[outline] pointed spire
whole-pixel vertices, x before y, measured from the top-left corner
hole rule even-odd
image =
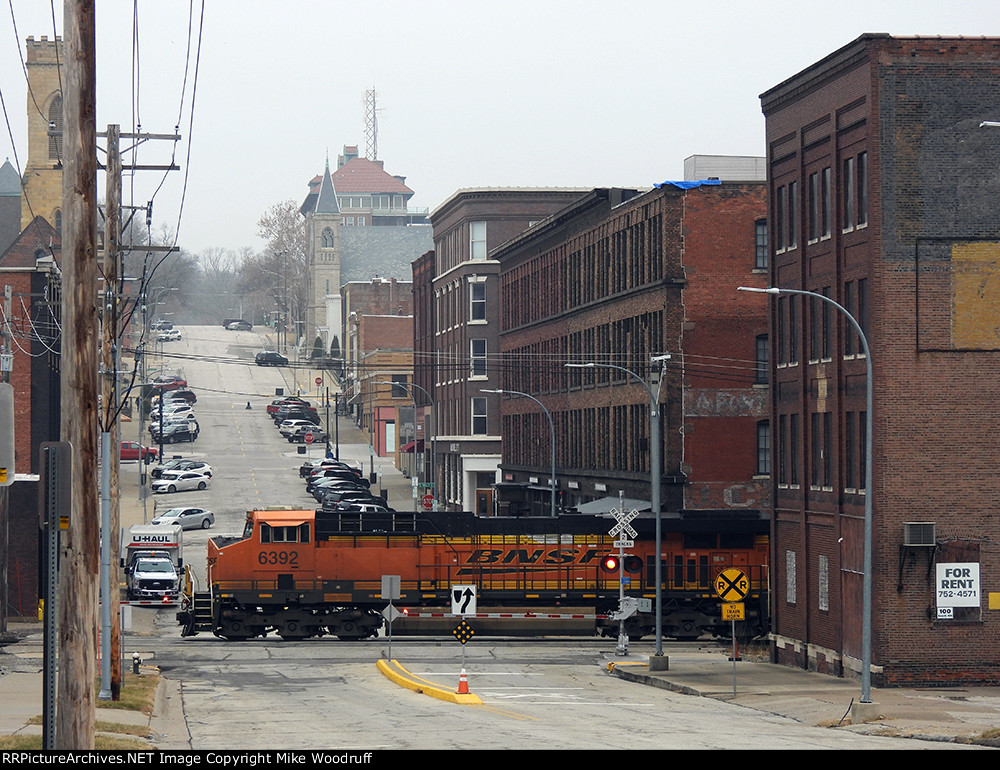
[[[327,149],[325,169],[321,182],[316,204],[314,211],[315,214],[339,214],[340,211],[336,193],[332,179],[329,164],[329,154]]]

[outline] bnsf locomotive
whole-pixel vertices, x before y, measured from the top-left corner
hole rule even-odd
[[[404,609],[451,609],[450,586],[476,584],[478,609],[588,607],[594,610],[596,631],[613,637],[618,635],[618,621],[604,617],[619,606],[619,566],[609,557],[619,553],[608,533],[615,521],[609,517],[585,515],[550,517],[479,517],[469,513],[420,513],[266,509],[249,512],[242,537],[214,537],[208,542],[207,593],[194,592],[189,579],[179,620],[185,637],[205,630],[232,641],[264,636],[271,630],[287,641],[331,634],[343,639],[362,639],[378,634],[387,600],[381,598],[381,576],[399,575],[402,597],[394,603]],[[749,576],[750,590],[745,599],[746,619],[737,625],[740,636],[755,636],[767,631],[767,521],[749,517],[719,521],[696,517],[662,527],[663,636],[692,640],[705,633],[728,636],[731,622],[721,620],[720,600],[714,595],[713,580],[725,569],[737,567]],[[637,518],[630,523],[638,534],[624,561],[627,596],[652,599],[655,595],[653,519]],[[633,639],[653,633],[656,620],[651,612],[639,612],[626,620],[626,632]]]

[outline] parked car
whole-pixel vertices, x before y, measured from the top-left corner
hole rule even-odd
[[[215,517],[213,512],[202,508],[172,508],[156,515],[150,523],[154,525],[169,524],[178,524],[184,529],[207,529],[214,525]]]
[[[345,462],[332,458],[322,458],[306,461],[299,469],[299,475],[303,478],[307,477],[314,471],[324,468],[338,468],[356,471],[360,476],[361,470],[352,466]]]
[[[122,441],[120,445],[120,460],[141,460],[148,465],[153,462],[158,458],[158,450],[155,448],[143,446],[137,442],[129,441]]]
[[[344,502],[337,502],[333,509],[338,511],[353,512],[372,513],[395,512],[394,509],[389,508],[380,504],[372,503]]]
[[[311,424],[307,426],[300,426],[294,430],[287,438],[290,443],[323,443],[329,441],[330,437],[325,430],[315,425]],[[307,442],[307,434],[310,438]]]
[[[175,458],[158,465],[151,469],[150,474],[154,479],[161,477],[164,472],[171,471],[194,471],[202,473],[211,477],[213,473],[211,466],[207,462],[187,459]]]
[[[150,428],[152,440],[156,443],[165,443],[192,442],[196,440],[200,431],[199,424],[195,421],[185,421],[174,423],[166,423],[161,431],[158,425],[154,423]],[[156,426],[155,430],[152,428]]]
[[[287,366],[289,362],[287,358],[279,353],[271,351],[256,353],[255,360],[256,365],[261,366]]]
[[[288,438],[300,427],[314,427],[314,424],[309,420],[302,418],[297,419],[287,419],[281,422],[279,426],[279,433],[286,438]]]
[[[154,321],[150,324],[150,328],[154,331],[162,331],[169,330],[173,328],[173,324],[168,320],[163,319],[159,319]]]
[[[192,405],[197,402],[197,396],[192,390],[186,389],[176,389],[178,390],[164,391],[162,399],[165,404],[173,402],[184,402]],[[150,402],[153,408],[156,408],[161,400],[161,396],[157,395],[152,398]]]
[[[172,329],[160,332],[157,336],[157,341],[180,341],[182,338],[181,332],[176,329]]]
[[[349,490],[336,490],[326,492],[320,500],[323,509],[328,510],[335,510],[338,503],[347,502],[362,504],[366,504],[384,505],[385,501],[381,498],[373,495],[369,491]]]
[[[152,490],[156,493],[173,493],[178,491],[203,490],[209,487],[211,482],[211,477],[192,471],[167,471],[160,478],[152,482]]]
[[[292,408],[287,409],[283,407],[274,416],[274,420],[275,424],[280,426],[285,420],[294,419],[302,419],[317,425],[322,421],[314,409]]]
[[[239,320],[229,323],[226,327],[227,330],[236,331],[251,331],[253,327],[250,322],[243,320]]]
[[[281,398],[275,399],[266,407],[266,412],[273,417],[278,411],[280,407],[284,405],[296,404],[307,408],[311,406],[310,402],[303,399],[297,396],[289,396]]]

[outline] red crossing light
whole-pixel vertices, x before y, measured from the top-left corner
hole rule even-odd
[[[601,567],[605,572],[619,572],[619,561],[617,556],[611,555],[607,555],[602,558]]]

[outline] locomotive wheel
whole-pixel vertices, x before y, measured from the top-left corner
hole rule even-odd
[[[231,621],[216,631],[217,635],[230,641],[245,641],[251,638],[253,635],[245,625],[238,621]]]

